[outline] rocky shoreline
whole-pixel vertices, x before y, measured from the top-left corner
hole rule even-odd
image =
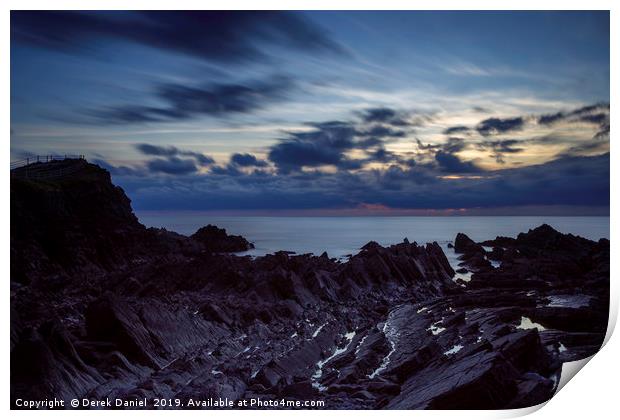
[[[609,240],[594,241],[560,233],[545,224],[513,238],[499,237],[478,244],[460,233],[453,244],[462,262],[456,273],[438,243],[421,245],[407,240],[387,248],[371,241],[344,263],[324,255],[292,255],[282,252],[255,258],[230,254],[253,246],[244,237],[232,236],[212,225],[189,237],[160,229],[148,229],[139,223],[123,190],[113,185],[107,171],[81,160],[71,178],[54,180],[11,179],[11,399],[79,398],[139,400],[145,398],[210,399],[285,398],[295,400],[321,399],[330,409],[491,409],[528,407],[550,399],[557,385],[562,363],[590,356],[602,346],[609,312]]]

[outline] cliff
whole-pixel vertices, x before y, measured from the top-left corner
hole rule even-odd
[[[202,227],[191,239],[163,229],[148,229],[140,223],[131,208],[131,202],[121,187],[113,185],[110,175],[107,171],[82,159],[68,159],[46,163],[38,163],[16,170],[11,176],[11,280],[23,284],[45,279],[49,286],[76,277],[103,275],[112,271],[122,269],[141,259],[170,254],[202,251],[217,252],[244,251],[253,246],[243,238],[229,235],[223,230],[216,235],[206,236]],[[49,176],[32,176],[32,174],[52,174]]]
[[[95,165],[77,160],[39,164],[51,167],[72,165],[76,170],[72,176],[46,179],[11,176],[11,280],[26,284],[47,275],[65,276],[75,273],[99,269],[104,270],[126,263],[147,230],[139,223],[132,211],[130,201],[121,188],[113,185],[108,172]]]

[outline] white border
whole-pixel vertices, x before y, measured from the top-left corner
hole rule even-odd
[[[43,0],[8,0],[3,3],[8,5],[8,10],[43,9],[112,10],[118,9],[123,10],[198,10],[202,9],[217,10],[230,10],[234,9],[249,10],[612,10],[613,0],[592,0],[579,2],[574,0],[561,1],[547,0],[504,0],[500,2],[493,0],[442,0],[438,1],[426,0],[384,0],[380,1],[364,0],[268,0],[261,1],[241,0],[229,0],[219,3],[210,3],[198,0],[179,0],[174,2],[161,0],[88,0],[57,0],[52,4]]]
[[[3,45],[3,64],[0,68],[4,101],[2,103],[2,133],[8,136],[10,128],[10,69],[9,64],[10,38],[9,33],[10,9],[182,9],[188,10],[205,9],[258,9],[335,10],[355,9],[376,10],[386,9],[451,10],[611,10],[611,102],[619,97],[618,87],[613,75],[618,74],[618,11],[612,7],[620,3],[609,0],[567,1],[531,0],[505,0],[501,2],[488,0],[464,0],[422,1],[384,0],[380,1],[302,0],[293,1],[277,0],[267,0],[256,2],[237,0],[228,0],[220,3],[182,0],[167,2],[156,0],[142,1],[118,0],[62,0],[51,3],[40,0],[4,1],[5,11],[1,18]],[[534,412],[531,418],[545,419],[600,418],[610,418],[617,410],[617,381],[620,376],[617,357],[620,347],[617,338],[612,338],[579,375],[579,379],[571,381],[541,410],[535,411],[539,408],[509,411],[391,411],[380,414],[393,418],[457,418],[461,419],[510,418]],[[157,412],[151,411],[113,412],[106,411],[90,412],[86,415],[101,418],[113,415],[123,418],[167,417],[171,415],[188,418],[215,417],[225,419],[244,417],[278,419],[290,418],[292,411],[193,411]],[[10,221],[8,200],[4,199],[1,209],[1,254],[4,285],[2,289],[2,302],[9,302],[9,237]],[[611,252],[612,270],[610,326],[616,325],[618,307],[618,249],[614,240],[619,237],[615,218],[611,219]],[[0,400],[5,411],[9,409],[10,367],[9,342],[5,342],[1,349],[3,379],[0,386]],[[56,418],[82,418],[86,413],[82,411],[52,411],[44,412],[30,411],[20,412],[14,411],[10,414],[17,418],[33,418],[41,416]],[[334,418],[341,416],[340,412],[332,411],[325,412],[295,411],[294,417],[311,419],[315,416]],[[3,317],[3,337],[8,341],[10,336],[9,305],[5,305]],[[0,183],[3,197],[9,197],[10,183],[7,169]],[[363,419],[373,419],[377,414],[372,411],[342,412]],[[616,155],[611,154],[611,185],[617,185]],[[7,168],[9,161],[9,140],[0,152]],[[611,214],[618,208],[616,194],[611,194]],[[618,120],[612,111],[612,134]]]

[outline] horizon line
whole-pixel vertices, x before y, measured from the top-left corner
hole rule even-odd
[[[399,209],[383,207],[379,208],[357,207],[358,208],[314,209],[205,209],[145,209],[135,208],[134,212],[142,214],[173,213],[189,213],[204,214],[214,216],[229,216],[234,217],[238,216],[287,217],[465,217],[470,216],[491,217],[495,216],[514,217],[610,217],[610,206],[572,206],[556,205],[554,206],[524,206],[475,208],[445,209]]]

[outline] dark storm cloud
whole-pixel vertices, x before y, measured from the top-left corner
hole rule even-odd
[[[460,125],[461,126],[456,126],[450,127],[444,130],[442,134],[450,135],[464,133],[471,131],[469,127]]]
[[[224,62],[238,62],[267,57],[269,49],[275,46],[310,52],[329,52],[343,54],[343,49],[327,36],[325,30],[314,25],[297,12],[259,11],[143,11],[135,12],[117,11],[95,12],[55,11],[12,11],[11,16],[11,38],[16,41],[28,43],[40,47],[75,53],[85,53],[103,42],[119,40],[138,44],[174,53],[183,54],[203,59]]]
[[[387,108],[373,108],[365,111],[363,117],[366,122],[388,122],[396,117],[396,113],[393,109]]]
[[[440,170],[445,173],[454,174],[473,173],[482,172],[482,169],[470,161],[463,161],[457,156],[451,153],[447,152],[440,151],[436,153],[435,158],[436,161]]]
[[[609,117],[608,114],[600,113],[596,113],[598,114],[584,115],[579,118],[580,121],[587,122],[594,124],[601,124],[607,121],[608,121]]]
[[[357,143],[358,147],[362,149],[365,149],[382,146],[385,142],[385,140],[379,137],[363,137],[365,138],[360,138],[358,142]]]
[[[136,168],[122,165],[116,166],[110,163],[103,159],[95,159],[91,162],[109,171],[113,176],[128,177],[143,177],[147,175],[148,171],[141,167]]]
[[[236,177],[244,174],[237,168],[237,167],[231,164],[230,164],[226,166],[215,166],[211,168],[210,173],[216,175],[224,175],[228,177]]]
[[[369,153],[368,161],[371,162],[384,163],[397,162],[401,162],[401,157],[397,154],[386,149],[382,147],[380,147],[375,150],[370,152]]]
[[[192,157],[202,166],[207,166],[212,164],[215,162],[214,159],[209,156],[205,155],[201,153],[188,151],[180,151],[179,155],[184,156]]]
[[[284,77],[276,77],[266,81],[254,82],[243,84],[213,84],[204,88],[200,88],[171,84],[161,86],[158,90],[158,96],[170,104],[173,110],[186,115],[199,114],[216,115],[230,113],[245,113],[261,107],[266,103],[282,98],[284,93],[292,87],[291,81]]]
[[[440,174],[466,174],[479,172],[483,171],[474,161],[465,161],[456,154],[471,146],[459,137],[449,137],[445,142],[432,144],[430,143],[424,144],[418,138],[416,141],[418,151],[417,155],[419,159],[426,162],[425,164]]]
[[[553,113],[534,116],[519,116],[512,118],[488,118],[478,123],[475,128],[478,133],[485,137],[502,134],[523,129],[526,123],[532,121],[541,125],[550,126],[563,121],[570,122],[579,122],[598,126],[599,130],[594,137],[601,137],[609,134],[609,125],[610,121],[609,112],[610,108],[608,103],[599,103],[586,106],[570,111],[564,111]],[[463,134],[469,134],[470,128],[463,125],[457,125],[446,128],[442,133],[446,135]],[[488,147],[492,145],[491,143],[483,142]],[[504,153],[509,153],[512,151],[508,150]],[[496,143],[496,145],[503,146],[500,144]]]
[[[569,116],[573,116],[582,117],[594,114],[599,113],[609,114],[610,107],[609,103],[605,103],[601,102],[601,103],[594,104],[582,107],[574,110],[568,113]]]
[[[383,125],[375,125],[366,130],[365,134],[372,137],[389,137],[400,138],[406,136],[406,132],[402,130],[394,130],[393,128]]]
[[[517,147],[524,144],[524,141],[512,139],[508,140],[484,141],[477,144],[476,147],[480,150],[488,150],[492,152],[491,156],[495,159],[497,163],[505,164],[504,155],[507,154],[515,154],[524,151],[524,147]]]
[[[87,115],[101,122],[118,124],[156,122],[163,122],[193,118],[201,116],[226,116],[230,114],[248,113],[260,109],[273,102],[284,99],[286,92],[290,91],[293,87],[291,80],[285,77],[274,77],[265,81],[254,81],[243,84],[212,84],[202,87],[194,87],[177,84],[164,84],[157,87],[155,94],[158,99],[167,105],[161,107],[128,105],[122,105],[87,111]]]
[[[326,165],[332,165],[339,166],[345,159],[344,154],[344,150],[340,148],[326,147],[319,141],[309,141],[297,140],[286,141],[279,143],[271,148],[269,154],[269,158],[278,168],[281,172],[288,172],[292,170],[299,169],[304,166],[308,166],[312,167]]]
[[[145,155],[171,158],[180,156],[193,158],[199,166],[208,166],[214,164],[214,159],[207,155],[198,152],[186,150],[181,150],[173,146],[160,146],[144,143],[135,145],[136,149]],[[176,161],[173,165],[178,163]]]
[[[464,139],[457,137],[450,137],[445,143],[441,145],[441,150],[444,152],[454,154],[452,153],[457,153],[465,149],[466,145]]]
[[[146,155],[163,156],[174,156],[178,154],[179,150],[175,147],[171,146],[167,147],[158,146],[149,144],[136,144],[136,149]]]
[[[264,167],[268,165],[267,161],[257,159],[254,155],[246,153],[236,153],[231,156],[230,161],[234,164],[243,167]]]
[[[538,118],[538,122],[539,124],[548,125],[552,124],[565,118],[565,114],[563,112],[560,112],[556,113],[543,115]]]
[[[610,107],[608,103],[600,103],[582,107],[571,111],[542,115],[537,120],[539,124],[546,125],[552,125],[561,121],[574,122],[580,122],[594,125],[599,127],[599,130],[594,137],[597,138],[603,137],[609,135],[610,119]]]
[[[171,157],[164,159],[155,159],[147,162],[147,168],[152,172],[158,172],[171,175],[181,175],[195,173],[197,170],[194,160],[188,159],[182,159],[175,157]]]
[[[268,156],[280,172],[287,173],[300,170],[305,167],[318,167],[326,165],[331,165],[341,170],[355,170],[373,162],[384,163],[390,162],[399,163],[404,162],[403,157],[387,151],[383,145],[395,139],[405,137],[408,133],[403,130],[384,125],[391,118],[382,119],[383,124],[374,123],[369,127],[365,124],[369,121],[363,116],[362,121],[331,121],[310,124],[313,129],[309,131],[289,132],[287,137],[282,139],[270,148]],[[352,158],[347,156],[348,151],[366,155],[362,158]]]
[[[294,170],[298,170],[305,166],[314,167],[325,165],[343,166],[349,168],[351,163],[345,156],[345,152],[355,148],[355,137],[358,133],[355,127],[349,122],[333,121],[318,124],[314,124],[314,130],[303,132],[294,132],[288,133],[288,137],[271,147],[268,157],[275,164],[279,171],[287,173]]]
[[[502,152],[503,153],[517,153],[523,151],[524,149],[520,147],[514,147],[517,145],[521,144],[522,142],[518,140],[501,140],[499,141],[487,141],[482,143],[484,146],[491,147],[493,150]]]
[[[183,115],[176,114],[171,110],[167,110],[160,108],[137,105],[122,105],[118,106],[107,106],[96,109],[87,109],[80,112],[85,115],[90,119],[94,119],[97,122],[109,123],[120,124],[118,123],[126,124],[137,123],[158,122],[176,118],[182,118]]]
[[[524,117],[516,117],[514,118],[503,119],[497,118],[490,118],[482,121],[476,126],[476,130],[482,135],[487,136],[498,134],[500,134],[511,131],[519,130],[523,127],[524,123]]]
[[[371,123],[380,123],[387,124],[395,126],[406,126],[411,125],[406,118],[407,117],[405,113],[395,110],[391,108],[383,107],[377,108],[371,108],[366,110],[361,113],[361,116],[364,122]]]

